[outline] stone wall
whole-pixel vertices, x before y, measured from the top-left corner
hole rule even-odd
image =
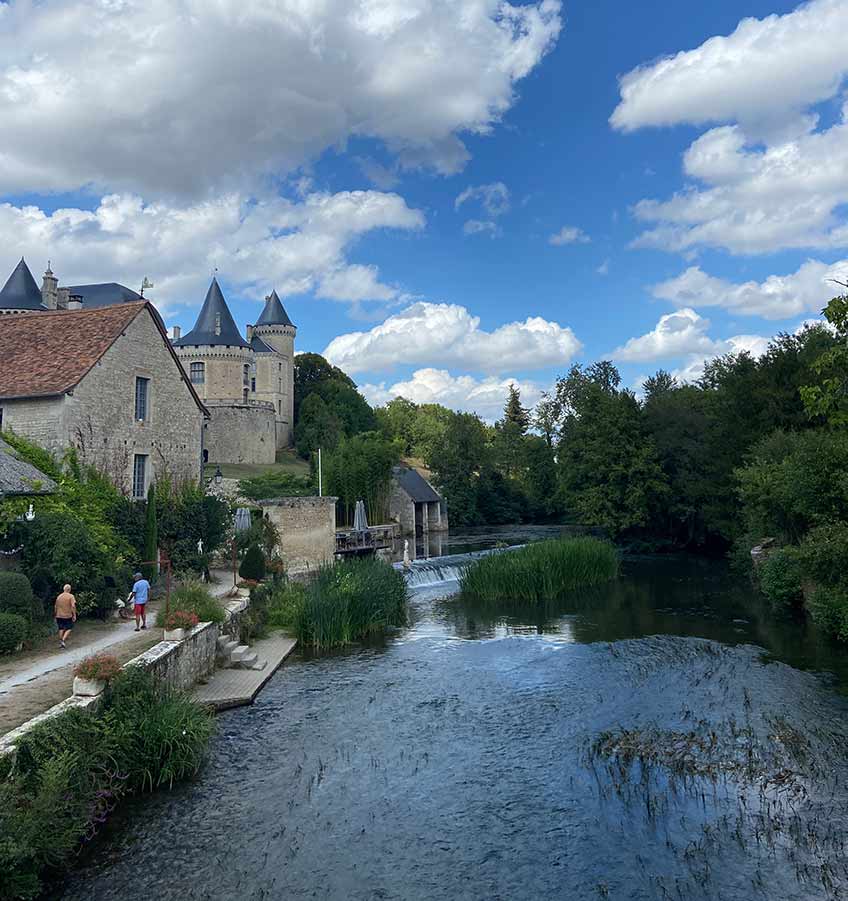
[[[415,535],[415,507],[411,498],[393,478],[391,492],[389,500],[389,515],[391,519],[399,524],[403,535]]]
[[[242,399],[245,386],[250,390],[250,383],[244,384],[244,366],[252,367],[255,355],[249,347],[225,346],[181,346],[174,349],[181,361],[186,372],[190,373],[190,362],[201,362],[205,364],[204,381],[193,386],[203,401],[227,400],[234,401]]]
[[[279,536],[278,550],[288,573],[294,575],[316,570],[321,566],[333,561],[335,553],[336,505],[337,497],[305,497],[272,499],[259,502],[263,512],[278,530]]]
[[[206,423],[204,447],[208,454],[208,463],[251,464],[261,464],[274,463],[277,449],[276,426],[276,414],[271,405],[258,403],[244,404],[224,402],[208,402],[211,419]]]
[[[14,431],[54,453],[59,453],[67,447],[69,442],[69,430],[66,418],[66,395],[61,397],[12,400],[0,400],[0,411],[2,411],[2,428]]]
[[[129,665],[140,665],[152,672],[160,683],[167,685],[170,689],[182,691],[211,676],[215,668],[216,642],[221,632],[217,623],[201,623],[190,631],[183,641],[162,641],[146,652],[130,661]]]

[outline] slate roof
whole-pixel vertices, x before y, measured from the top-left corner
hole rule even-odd
[[[0,439],[0,496],[12,494],[17,495],[29,495],[49,493],[56,489],[56,483],[34,466],[18,458],[17,452]],[[39,482],[37,489],[33,486]]]
[[[23,256],[0,291],[0,309],[26,310],[39,311],[44,310],[41,292],[30,271]]]
[[[177,347],[198,345],[250,347],[239,332],[218,284],[217,279],[213,278],[204,302],[193,329],[185,335],[173,342],[173,346]],[[216,321],[221,325],[216,335]]]
[[[250,343],[250,347],[257,353],[275,353],[276,351],[268,345],[258,336],[254,335]]]
[[[433,488],[416,470],[401,466],[395,466],[393,470],[393,476],[399,485],[414,502],[441,502],[441,497]]]
[[[279,325],[295,327],[285,310],[275,290],[274,289],[268,298],[262,313],[256,324],[257,326],[266,325]]]
[[[84,308],[98,308],[111,305],[142,300],[140,294],[118,283],[113,282],[109,283],[103,283],[69,286],[70,295],[78,295],[82,297]]]

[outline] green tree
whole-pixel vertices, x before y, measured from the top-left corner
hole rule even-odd
[[[343,427],[339,418],[335,413],[318,394],[310,394],[302,404],[294,435],[297,451],[305,459],[320,448],[331,451],[335,448],[343,434]]]
[[[558,454],[561,483],[567,505],[587,524],[604,528],[617,538],[630,530],[646,526],[668,492],[667,482],[657,459],[655,447],[646,432],[637,400],[631,392],[619,390],[620,376],[611,364],[605,362],[586,368],[574,365],[568,375],[557,383],[557,395],[561,398],[566,415]]]
[[[833,344],[822,352],[812,365],[812,370],[816,378],[815,382],[804,386],[801,392],[806,411],[812,417],[824,417],[833,426],[843,426],[848,424],[848,295],[842,295],[832,299],[823,311],[824,317],[833,328],[836,334]]]
[[[480,521],[481,515],[478,506],[479,479],[481,470],[488,466],[488,454],[485,425],[476,415],[467,413],[455,413],[443,435],[435,441],[427,461],[429,467],[433,472],[437,483],[446,497],[451,521],[457,525],[473,524]]]
[[[543,391],[541,397],[535,406],[532,422],[534,428],[539,431],[549,448],[553,448],[559,437],[559,433],[562,421],[562,412],[561,405],[556,396]]]
[[[508,387],[508,396],[504,411],[504,422],[516,426],[521,435],[526,434],[531,422],[530,412],[521,404],[520,391],[512,382]]]
[[[388,504],[391,488],[392,467],[400,460],[399,443],[387,440],[382,434],[374,432],[342,439],[334,451],[328,455],[324,470],[328,494],[338,496],[343,521],[351,525],[357,500],[364,500],[370,524],[388,521]]]

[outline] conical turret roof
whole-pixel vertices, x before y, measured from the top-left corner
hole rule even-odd
[[[44,311],[45,307],[43,303],[41,292],[30,271],[23,256],[0,292],[0,309]]]
[[[223,345],[249,347],[237,328],[217,281],[214,277],[193,329],[181,338],[173,342],[173,346],[208,345]]]
[[[272,290],[271,294],[268,298],[262,313],[255,326],[270,325],[278,325],[295,327],[285,310],[275,290]]]

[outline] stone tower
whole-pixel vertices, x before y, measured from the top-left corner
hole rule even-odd
[[[273,403],[277,416],[277,449],[290,446],[293,438],[293,375],[294,343],[297,331],[274,289],[266,299],[266,304],[255,326],[250,329],[251,345],[256,353],[256,397]]]

